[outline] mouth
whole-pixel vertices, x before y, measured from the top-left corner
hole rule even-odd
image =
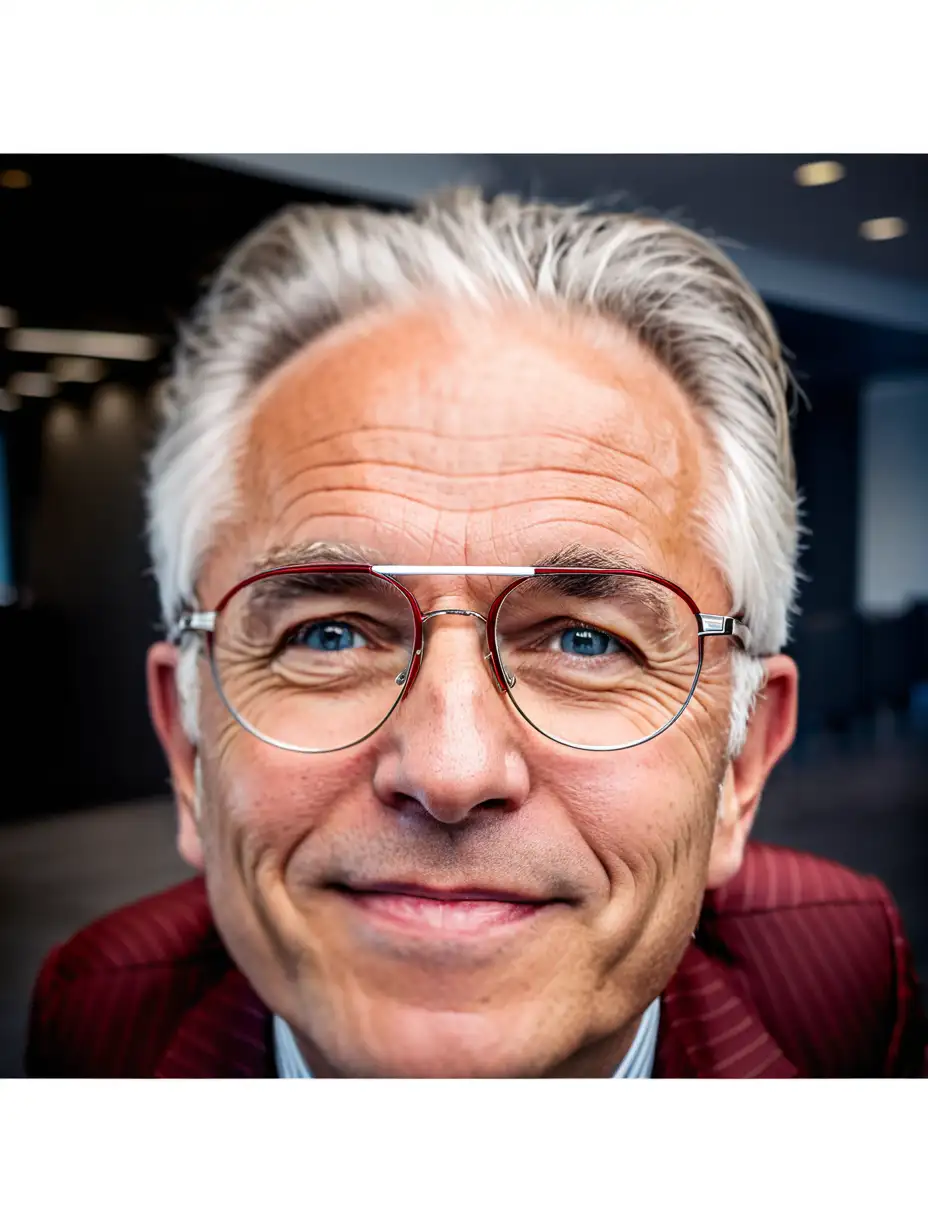
[[[371,924],[395,928],[411,933],[451,936],[476,936],[526,923],[566,902],[562,899],[541,898],[518,892],[480,887],[443,888],[407,883],[378,883],[358,886],[339,884],[331,886],[353,910],[363,913]]]

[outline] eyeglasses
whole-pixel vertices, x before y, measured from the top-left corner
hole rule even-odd
[[[423,663],[425,624],[440,616],[473,617],[484,626],[487,665],[495,686],[535,730],[559,744],[587,751],[620,751],[654,739],[679,718],[694,695],[702,668],[704,638],[724,635],[746,643],[748,627],[735,617],[702,613],[687,592],[663,577],[632,569],[548,567],[439,567],[355,564],[326,564],[275,567],[240,581],[211,612],[187,611],[169,634],[176,645],[187,634],[204,634],[215,685],[229,712],[252,735],[278,748],[303,753],[334,752],[359,744],[381,728],[411,690]],[[457,607],[424,612],[400,576],[473,576],[511,578],[485,614]]]

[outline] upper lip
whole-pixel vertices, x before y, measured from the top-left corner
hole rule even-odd
[[[483,886],[439,887],[407,882],[373,882],[350,884],[343,883],[336,887],[356,893],[373,893],[403,895],[449,902],[473,900],[495,901],[528,904],[542,904],[554,901],[549,896],[537,895],[504,889],[491,888]]]

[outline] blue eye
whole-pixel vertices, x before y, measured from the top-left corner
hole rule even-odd
[[[351,625],[339,622],[316,622],[297,630],[291,640],[291,644],[301,645],[309,649],[326,652],[343,651],[356,649],[366,644],[364,638]]]
[[[599,630],[581,627],[566,629],[559,637],[559,649],[569,654],[585,656],[599,656],[608,654],[615,651],[618,647],[617,639]]]

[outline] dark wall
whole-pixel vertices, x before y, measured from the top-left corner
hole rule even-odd
[[[86,409],[60,404],[37,419],[40,429],[14,451],[26,466],[30,450],[39,473],[26,513],[23,490],[16,492],[25,556],[23,610],[5,614],[18,628],[6,651],[9,671],[19,684],[15,694],[29,709],[21,714],[13,740],[16,757],[3,776],[14,791],[5,795],[3,808],[21,814],[142,796],[163,790],[167,774],[149,723],[144,686],[144,653],[157,631],[157,601],[146,557],[142,487],[144,456],[151,438],[151,421],[145,405],[133,391],[105,385]]]
[[[804,539],[800,566],[805,577],[799,594],[804,617],[837,610],[852,611],[856,598],[860,466],[859,459],[859,426],[860,382],[856,379],[827,378],[806,380],[802,386],[809,405],[801,405],[794,420],[793,443],[805,523],[810,533]]]

